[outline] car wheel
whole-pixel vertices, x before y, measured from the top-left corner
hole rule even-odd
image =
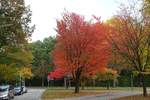
[[[11,100],[11,97],[9,95],[7,100]]]

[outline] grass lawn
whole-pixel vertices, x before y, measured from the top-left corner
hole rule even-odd
[[[90,95],[95,95],[107,92],[105,91],[91,90],[81,90],[80,93],[76,94],[75,94],[73,89],[66,90],[64,89],[48,89],[43,93],[42,98],[42,100],[51,100],[56,99],[60,98],[58,99],[62,98],[75,97],[85,96]]]
[[[132,96],[119,98],[117,99],[113,99],[116,100],[150,100],[150,95],[147,97],[143,97],[142,95],[138,95],[136,96]]]
[[[114,92],[129,91],[140,91],[143,89],[139,87],[134,87],[132,90],[131,87],[122,87],[112,88],[109,90],[106,89],[106,87],[86,87],[85,90],[80,90],[80,93],[79,94],[75,94],[74,92],[74,88],[73,87],[68,89],[67,91],[64,87],[51,87],[49,88],[44,92],[42,96],[42,100],[51,100],[55,99],[74,97],[85,96],[89,95],[88,96],[92,95],[96,95],[110,92]],[[134,98],[136,99],[133,98],[127,97],[124,99],[116,99],[119,100],[150,100],[150,98],[146,99],[148,98],[144,99],[143,98],[141,99],[140,97],[136,97],[139,99]]]

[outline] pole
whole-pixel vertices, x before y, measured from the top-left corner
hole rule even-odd
[[[49,86],[49,79],[50,81],[49,77],[50,76],[47,76],[48,88]]]
[[[49,86],[49,79],[48,81],[48,88]]]
[[[131,89],[133,92],[133,75],[131,73]]]

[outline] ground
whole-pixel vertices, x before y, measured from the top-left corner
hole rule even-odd
[[[27,93],[24,94],[19,96],[15,96],[15,99],[12,100],[42,100],[40,99],[41,97],[41,96],[45,89],[41,88],[29,88]]]
[[[144,98],[141,96],[135,97],[138,95],[142,94],[141,90],[143,89],[141,88],[137,88],[131,89],[130,87],[128,88],[116,88],[109,90],[104,89],[106,88],[86,88],[86,90],[82,91],[80,94],[74,95],[73,90],[73,88],[72,88],[68,90],[63,89],[65,88],[55,87],[54,88],[50,88],[45,91],[45,89],[43,88],[28,88],[28,93],[22,94],[24,95],[16,96],[14,100],[41,100],[40,97],[46,96],[45,98],[47,97],[47,99],[43,99],[42,100],[150,100],[150,97]],[[148,92],[150,92],[149,90],[148,88]],[[131,96],[133,97],[128,97]],[[42,95],[43,92],[43,95]]]
[[[98,88],[85,88],[87,89],[83,91],[82,90],[80,94],[74,94],[73,92],[73,88],[68,90],[66,90],[62,88],[50,88],[46,90],[43,94],[42,98],[44,99],[42,100],[56,100],[54,99],[59,100],[57,99],[62,100],[108,100],[115,99],[121,97],[127,96],[138,95],[142,93],[142,91],[141,93],[142,88],[135,88],[133,89],[129,87],[130,88],[125,87],[127,88],[115,88],[110,90],[106,90],[106,88],[102,88],[96,87]]]
[[[109,92],[111,93],[106,93],[92,96],[86,96],[77,98],[73,98],[63,99],[64,100],[111,100],[113,99],[118,100],[114,98],[117,98],[125,96],[137,95],[139,93],[127,92]]]
[[[105,91],[101,91],[89,90],[83,90],[79,93],[75,94],[73,91],[73,90],[68,89],[70,90],[60,89],[47,89],[43,94],[42,99],[43,97],[43,100],[51,99],[60,98],[58,99],[62,98],[77,97],[84,96],[88,96],[101,94],[105,93]]]
[[[150,100],[150,94],[148,97],[144,97],[141,95],[134,95],[136,96],[131,96],[123,97],[115,99],[113,100]]]

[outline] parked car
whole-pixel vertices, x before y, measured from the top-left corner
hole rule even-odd
[[[13,86],[9,85],[3,85],[5,86],[0,86],[0,100],[10,100],[14,98],[14,90]]]
[[[17,86],[13,89],[15,90],[15,95],[22,95],[23,93],[27,93],[27,88],[24,86]]]
[[[14,88],[15,92],[15,95],[22,95],[23,93],[23,89],[22,91],[21,86],[18,86]]]
[[[26,86],[22,86],[23,88],[23,93],[27,93],[27,90]]]

